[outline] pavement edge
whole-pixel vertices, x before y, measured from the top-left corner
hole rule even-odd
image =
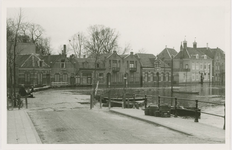
[[[36,138],[37,144],[42,144],[42,142],[37,132],[31,119],[28,114],[28,111],[24,110],[24,112],[29,122],[33,132]]]

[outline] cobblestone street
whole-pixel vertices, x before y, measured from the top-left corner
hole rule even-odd
[[[75,144],[86,143],[90,144],[95,143],[104,144],[108,143],[131,144],[136,143],[143,144],[147,143],[154,144],[159,143],[163,144],[168,143],[215,143],[215,141],[210,141],[186,135],[158,126],[134,119],[109,112],[107,108],[99,109],[99,106],[95,106],[91,111],[88,104],[81,104],[77,102],[89,102],[89,96],[81,95],[70,90],[49,90],[47,91],[42,91],[34,94],[36,98],[29,99],[29,109],[28,113],[43,143],[47,144],[52,143],[56,144],[60,143],[65,144]]]

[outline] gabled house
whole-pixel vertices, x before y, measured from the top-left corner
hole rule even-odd
[[[129,52],[131,53],[127,55],[121,55],[122,59],[123,57],[122,64],[122,72],[124,72],[124,76],[123,78],[125,82],[125,84],[124,82],[125,87],[139,87],[141,83],[141,73],[140,75],[141,70],[140,59],[139,61],[138,55],[134,55],[133,52]]]
[[[113,51],[113,53],[106,54],[102,54],[100,58],[100,59],[104,61],[105,66],[106,70],[105,69],[106,79],[106,87],[123,87],[124,85],[124,80],[125,70],[123,68],[123,58],[119,55],[118,55],[116,51]]]
[[[205,54],[212,59],[212,82],[215,84],[225,84],[225,55],[224,51],[219,48],[210,48],[207,46],[208,47],[198,48],[197,49],[197,50]]]
[[[75,75],[77,72],[77,67],[75,63],[71,59],[66,56],[66,47],[64,44],[64,50],[62,54],[58,55],[51,55],[43,56],[40,58],[50,66],[51,70],[50,78],[51,86],[62,86],[71,85],[75,85]]]
[[[157,55],[157,58],[162,60],[164,62],[170,66],[171,66],[171,61],[173,56],[173,59],[177,53],[177,51],[173,48],[167,48],[167,47]]]
[[[196,44],[198,43],[194,42],[193,45],[193,47],[187,47],[187,42],[188,41],[184,40],[183,45],[183,47],[181,43],[180,50],[180,52],[175,56],[173,62],[174,60],[173,68],[174,66],[174,82],[179,83],[188,83],[211,82],[212,80],[212,59],[202,52],[197,49]]]
[[[154,71],[155,69],[153,79],[155,86],[159,87],[161,86],[165,87],[163,86],[170,86],[171,84],[171,67],[162,60],[158,58],[154,61],[153,65],[154,63]]]
[[[149,54],[139,53],[135,55],[137,55],[140,61],[141,67],[141,87],[153,87],[168,86],[170,85],[171,77],[171,71],[170,66],[160,59],[159,59],[152,54]]]
[[[94,75],[94,71],[96,71],[95,83],[97,83],[99,80],[99,84],[100,86],[106,82],[104,82],[105,76],[104,74],[105,68],[104,64],[105,65],[102,61],[103,60],[97,60],[94,58],[87,58],[83,57],[85,58],[78,58],[74,59],[77,61],[77,68],[76,81],[76,85],[79,86],[92,86],[94,81],[93,82]],[[96,64],[95,62],[96,60]]]
[[[49,65],[36,55],[35,54],[32,54],[28,55],[18,55],[16,61],[16,69],[17,67],[16,75],[18,78],[18,84],[32,85],[36,86],[37,85],[49,85],[50,83],[50,77],[51,69]]]

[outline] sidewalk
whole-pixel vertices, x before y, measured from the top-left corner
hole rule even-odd
[[[7,144],[41,144],[41,141],[35,129],[33,124],[32,124],[31,120],[26,112],[27,110],[23,108],[19,110],[16,107],[15,109],[7,111]]]
[[[145,116],[144,112],[143,110],[133,109],[112,108],[111,108],[110,111],[120,114],[135,118],[136,119],[137,119],[165,127],[178,132],[189,135],[197,137],[203,139],[208,139],[212,141],[216,141],[224,143],[225,141],[225,130],[212,126],[200,123],[200,119],[198,123],[194,122],[194,119],[190,120],[186,119],[170,117],[171,118],[165,118],[150,116]]]

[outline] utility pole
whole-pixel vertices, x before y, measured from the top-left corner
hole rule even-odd
[[[173,97],[173,57],[172,55],[171,64],[171,97]],[[173,103],[173,102],[172,98],[171,101],[171,107]]]
[[[171,64],[171,94],[173,94],[173,57],[172,55]]]

